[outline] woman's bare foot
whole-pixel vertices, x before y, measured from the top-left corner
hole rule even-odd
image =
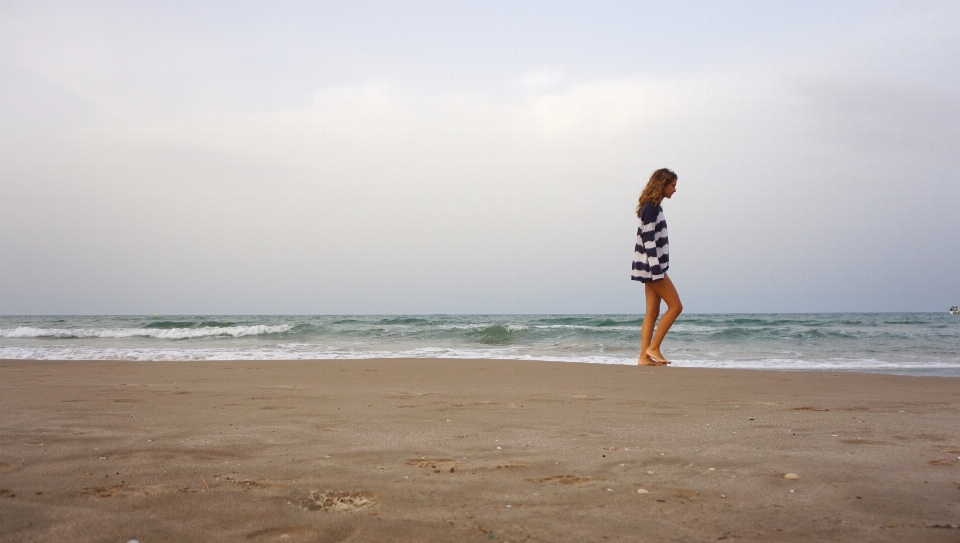
[[[671,361],[667,360],[658,349],[655,350],[650,348],[644,353],[646,357],[655,362],[659,365],[664,365],[671,364]]]
[[[663,366],[667,364],[653,360],[648,356],[641,356],[638,362],[638,365],[643,366]]]

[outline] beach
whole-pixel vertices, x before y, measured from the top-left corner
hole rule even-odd
[[[960,530],[960,382],[955,378],[842,373],[673,368],[533,361],[399,358],[356,360],[152,362],[6,360],[0,368],[0,540],[100,542],[219,541],[495,541],[502,542],[631,541],[958,541]]]

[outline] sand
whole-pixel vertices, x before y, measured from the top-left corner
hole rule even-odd
[[[380,360],[261,362],[0,362],[0,540],[26,542],[311,541],[579,542],[584,541],[960,541],[960,491],[960,379],[905,376],[654,368],[521,361],[396,359]]]

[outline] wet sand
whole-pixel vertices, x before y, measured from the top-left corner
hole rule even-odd
[[[201,541],[335,542],[340,541],[572,542],[589,541],[960,541],[960,509],[960,380],[952,378],[636,367],[518,361],[397,359],[393,360],[258,362],[66,362],[0,361],[0,541],[142,542]]]

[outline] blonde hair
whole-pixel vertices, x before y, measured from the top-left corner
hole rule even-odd
[[[659,206],[664,198],[664,188],[677,181],[678,177],[672,170],[666,168],[662,168],[655,171],[651,176],[639,199],[636,211],[637,216],[640,217],[641,208],[646,203],[650,203]]]

